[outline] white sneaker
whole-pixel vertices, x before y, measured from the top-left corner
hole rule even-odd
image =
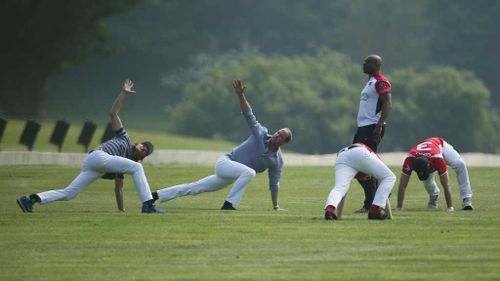
[[[428,208],[430,208],[434,209],[438,208],[438,206],[439,194],[434,194],[436,195],[430,195],[429,197]]]
[[[473,207],[471,202],[471,198],[464,198],[462,202],[462,210],[473,210]]]

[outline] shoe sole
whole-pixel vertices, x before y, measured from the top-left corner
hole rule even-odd
[[[370,216],[369,214],[368,219],[371,220],[386,220],[387,218],[387,216],[386,215],[382,216],[376,215],[378,216]]]
[[[466,206],[461,209],[464,210],[470,210],[468,211],[473,210],[473,207],[469,205],[470,206]]]
[[[326,213],[324,219],[327,220],[338,220],[337,216],[332,214],[332,216],[327,216]]]
[[[162,212],[158,211],[154,211],[150,212],[142,211],[142,213],[147,214],[164,214],[167,212],[165,211]]]
[[[17,200],[16,198],[16,201],[23,212],[24,213],[28,212],[18,198]]]

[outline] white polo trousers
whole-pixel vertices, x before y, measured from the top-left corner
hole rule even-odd
[[[435,178],[437,171],[433,171],[435,172],[430,173],[428,179],[421,182],[424,184],[425,191],[426,190],[429,195],[430,196],[434,195],[438,195],[440,194],[440,190],[436,183]]]
[[[101,150],[97,150],[86,156],[83,162],[80,174],[64,189],[54,190],[43,192],[37,194],[40,198],[42,204],[49,203],[55,201],[69,201],[80,193],[90,184],[107,172],[117,173],[131,174],[141,202],[144,202],[152,199],[151,191],[144,172],[143,166],[139,163],[123,157],[109,155],[105,152]]]
[[[443,157],[447,165],[448,165],[454,169],[456,174],[458,183],[460,190],[460,194],[462,199],[472,197],[472,193],[470,181],[465,161],[461,157],[459,153],[449,144],[444,140],[443,151]]]
[[[338,153],[335,165],[335,184],[328,197],[325,207],[331,205],[337,208],[338,204],[348,191],[352,180],[359,171],[374,177],[380,182],[373,201],[373,204],[383,208],[386,206],[386,202],[396,180],[396,176],[394,174],[378,157],[375,153],[371,152],[364,147],[361,146],[349,149],[343,149]]]
[[[224,155],[219,157],[215,166],[215,175],[212,175],[195,182],[177,185],[156,191],[161,202],[168,201],[182,196],[191,195],[196,195],[205,192],[212,192],[223,188],[229,185],[234,181],[234,185],[227,196],[226,200],[234,205],[238,205],[243,197],[245,189],[251,180],[255,177],[256,173],[253,169],[245,165],[235,161],[232,161],[228,156]]]

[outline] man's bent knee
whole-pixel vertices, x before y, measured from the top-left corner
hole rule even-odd
[[[144,169],[141,163],[134,162],[136,163],[132,163],[131,167],[132,173],[143,172],[144,170]]]
[[[256,176],[256,174],[255,170],[251,169],[247,169],[243,174],[245,176],[252,178]]]

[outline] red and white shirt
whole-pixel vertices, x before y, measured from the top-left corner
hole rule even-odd
[[[413,163],[415,158],[423,156],[428,158],[430,163],[430,173],[438,171],[439,175],[444,175],[447,171],[447,166],[445,161],[443,157],[443,151],[444,139],[437,137],[433,137],[424,140],[420,142],[411,149],[408,155],[403,164],[402,173],[409,177],[414,169]]]
[[[380,118],[382,106],[382,103],[379,96],[389,94],[391,93],[391,86],[387,78],[380,72],[376,72],[376,73],[370,76],[365,86],[361,92],[360,104],[358,113],[357,118],[358,127],[361,127],[369,125],[376,124]]]

